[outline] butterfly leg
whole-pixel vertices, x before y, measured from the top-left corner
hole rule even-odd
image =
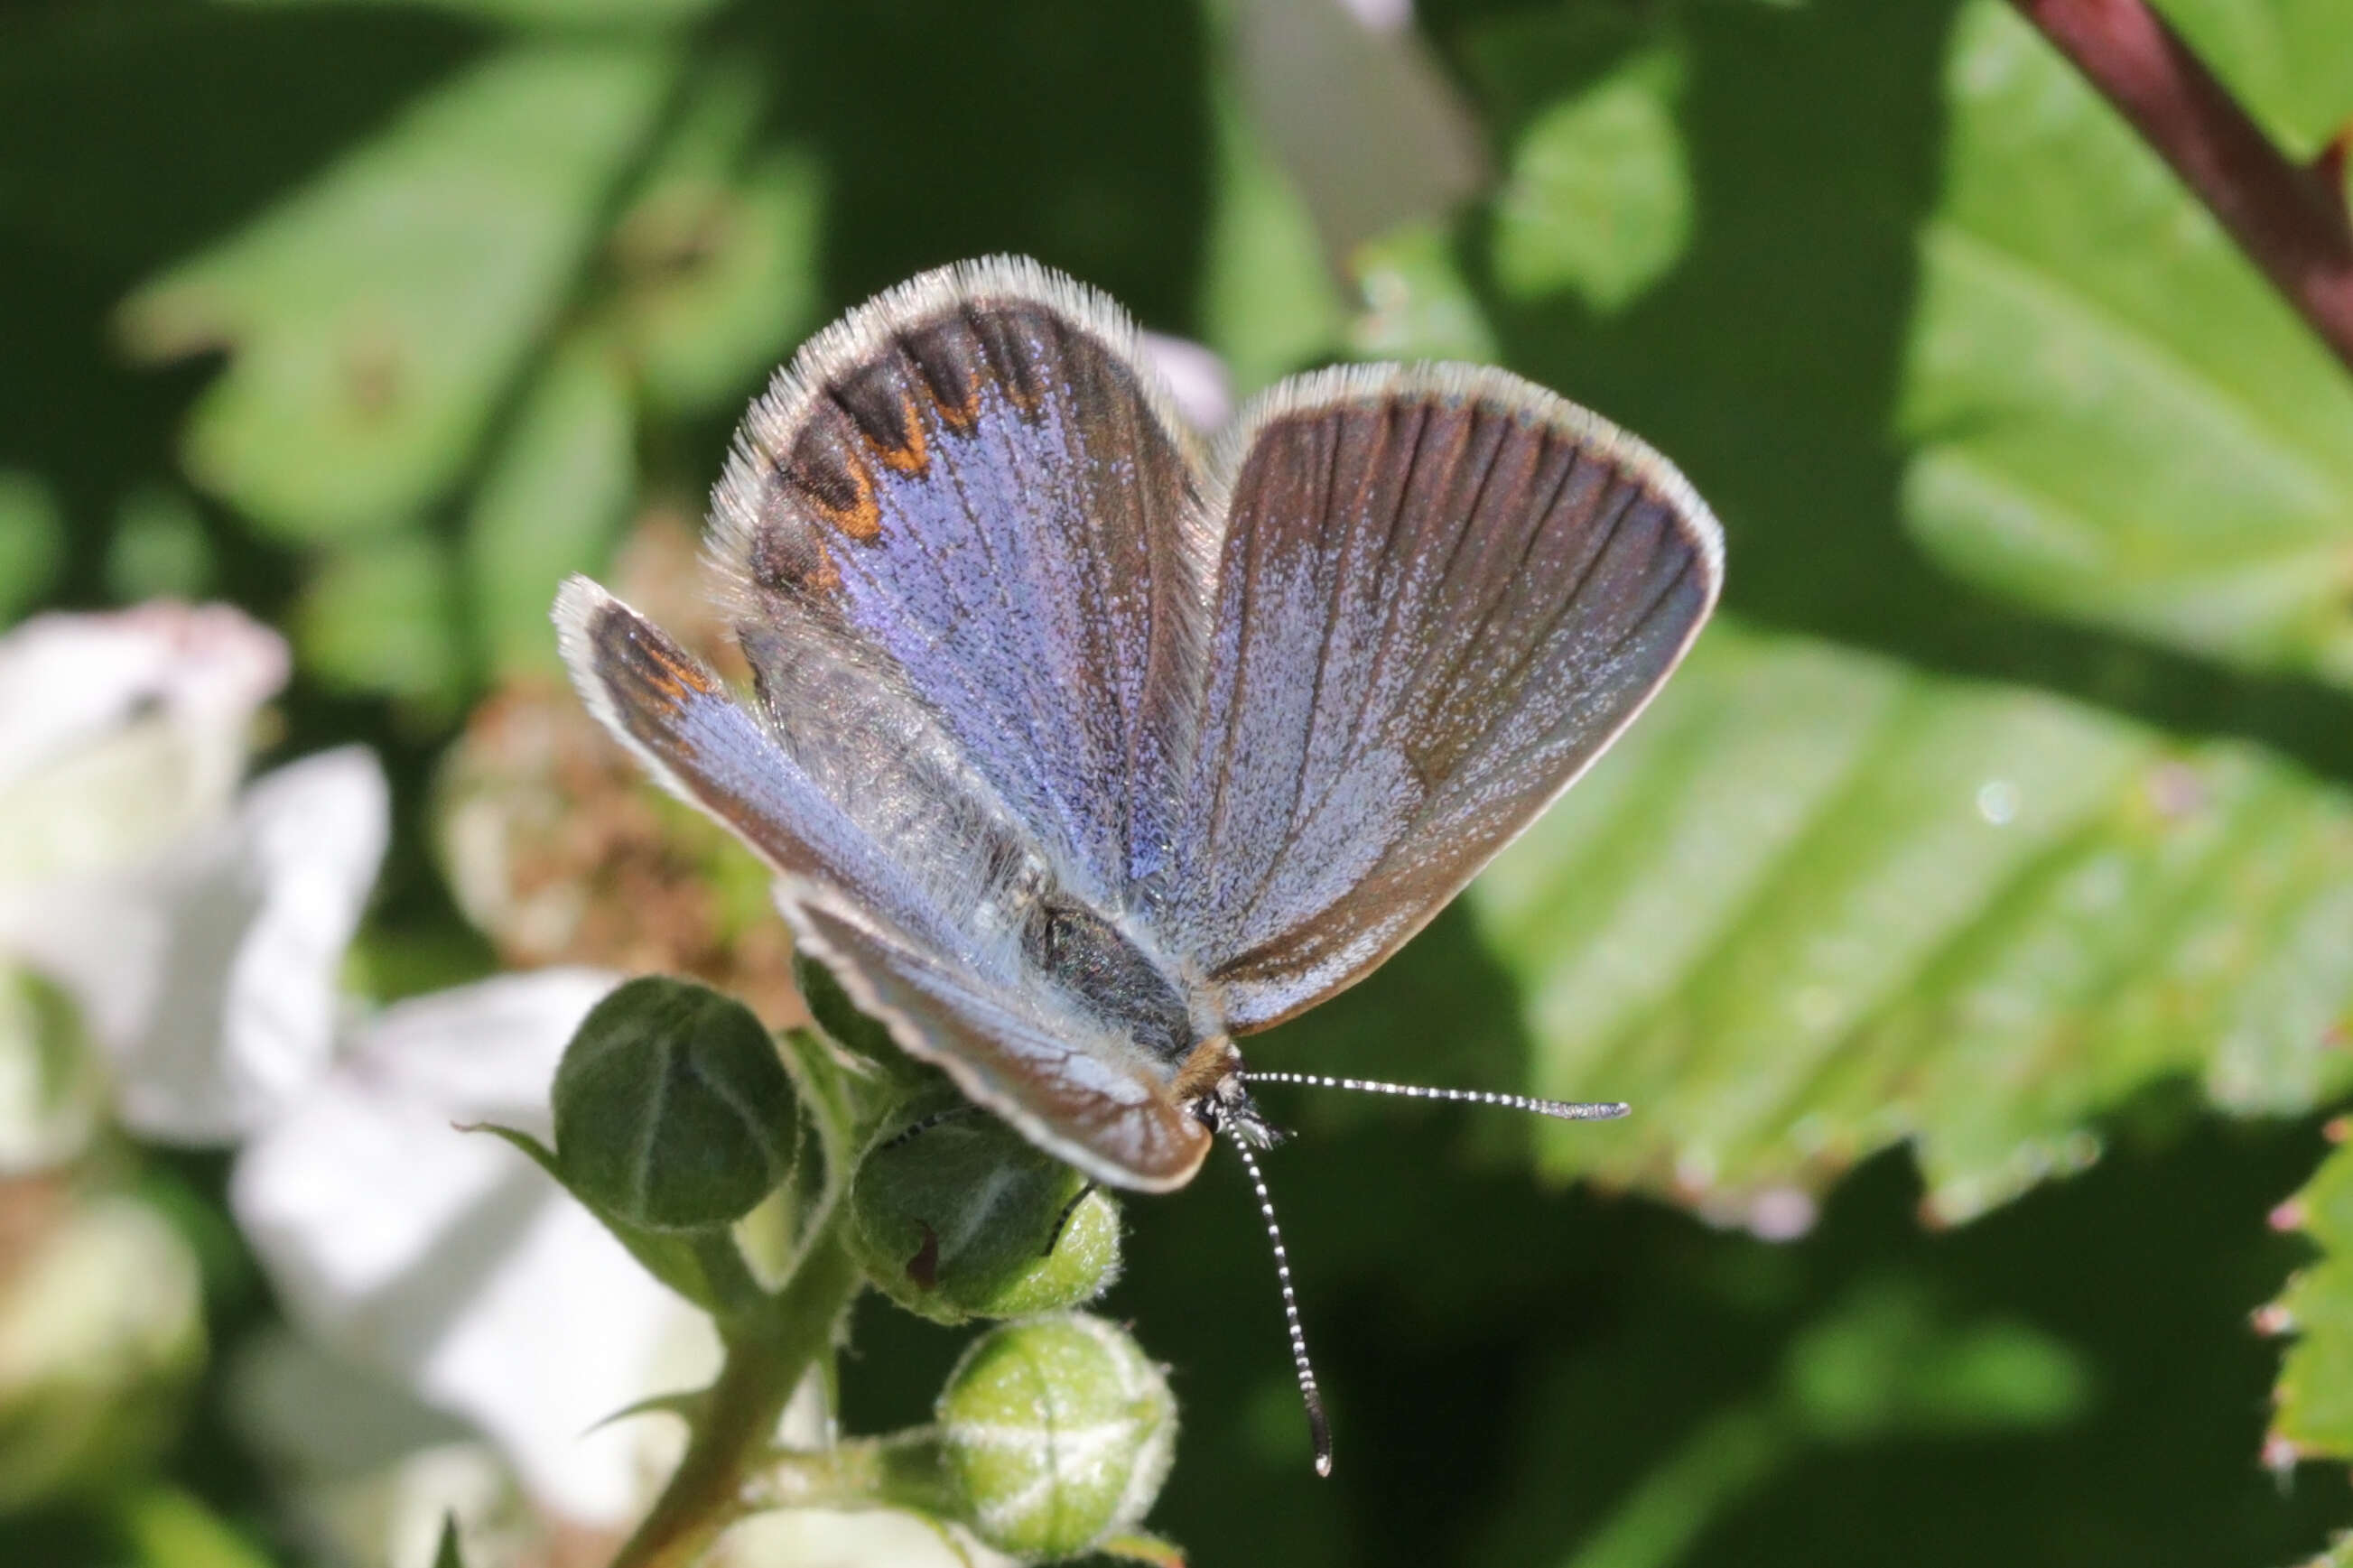
[[[903,1145],[921,1134],[944,1123],[979,1111],[981,1108],[967,1101],[951,1106],[916,1120],[875,1146],[873,1152],[879,1153]]]

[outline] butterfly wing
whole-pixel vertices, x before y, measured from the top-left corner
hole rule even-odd
[[[1639,441],[1555,395],[1500,371],[1442,367],[1347,369],[1300,377],[1271,391],[1243,418],[1234,443],[1204,704],[1166,906],[1155,918],[1169,944],[1205,969],[1233,1029],[1263,1028],[1360,978],[1421,927],[1630,723],[1689,647],[1718,595],[1722,549],[1716,521],[1677,471]]]
[[[1208,1134],[1170,1099],[1166,1070],[1143,1047],[1039,980],[1019,939],[1040,873],[1014,831],[916,705],[876,702],[871,670],[826,671],[822,650],[804,649],[799,678],[840,727],[833,743],[797,745],[734,701],[715,676],[650,623],[586,579],[572,579],[554,609],[565,658],[586,704],[663,784],[733,831],[780,872],[779,902],[798,937],[911,1054],[941,1066],[975,1100],[1005,1117],[1042,1147],[1112,1184],[1156,1190],[1181,1184],[1198,1168]]]
[[[712,556],[723,571],[771,710],[781,722],[816,710],[798,682],[805,649],[828,648],[924,707],[1004,808],[1040,845],[1063,885],[1100,910],[1115,908],[1168,841],[1173,759],[1188,754],[1214,542],[1195,453],[1127,320],[1104,298],[1026,261],[996,260],[932,272],[883,295],[813,340],[750,413],[715,497]]]

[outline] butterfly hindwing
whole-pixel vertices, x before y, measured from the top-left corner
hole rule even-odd
[[[1722,570],[1715,521],[1678,473],[1642,444],[1567,401],[1504,372],[1443,366],[1326,371],[1278,386],[1244,417],[1236,439],[1198,752],[1179,835],[1166,940],[1205,970],[1236,1030],[1266,1026],[1361,977],[1430,918],[1630,723],[1679,660],[1715,602]]]
[[[943,1068],[970,1099],[1004,1118],[1035,1144],[1101,1182],[1135,1190],[1166,1191],[1188,1182],[1210,1145],[1210,1133],[1168,1095],[1166,1067],[1130,1038],[1046,986],[998,982],[926,942],[909,942],[834,891],[786,880],[778,900],[800,945],[831,970],[861,1010],[882,1022],[903,1049]]]

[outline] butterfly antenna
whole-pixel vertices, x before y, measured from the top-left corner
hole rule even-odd
[[[1308,1352],[1284,1245],[1269,1192],[1257,1161],[1248,1145],[1236,1136],[1231,1142],[1242,1159],[1256,1195],[1272,1250],[1294,1366],[1313,1439],[1314,1469],[1320,1477],[1329,1477],[1332,1468],[1332,1448],[1329,1426]]]
[[[1413,1098],[1479,1103],[1528,1111],[1564,1121],[1596,1121],[1618,1119],[1628,1115],[1631,1108],[1624,1102],[1573,1102],[1500,1092],[1437,1088],[1292,1072],[1249,1070],[1242,1075],[1249,1083],[1284,1083],[1321,1088],[1356,1090]]]

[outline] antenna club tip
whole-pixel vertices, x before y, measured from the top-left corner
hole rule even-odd
[[[1314,1466],[1316,1474],[1321,1478],[1329,1479],[1333,1469],[1332,1458],[1329,1453],[1320,1453],[1314,1458]]]

